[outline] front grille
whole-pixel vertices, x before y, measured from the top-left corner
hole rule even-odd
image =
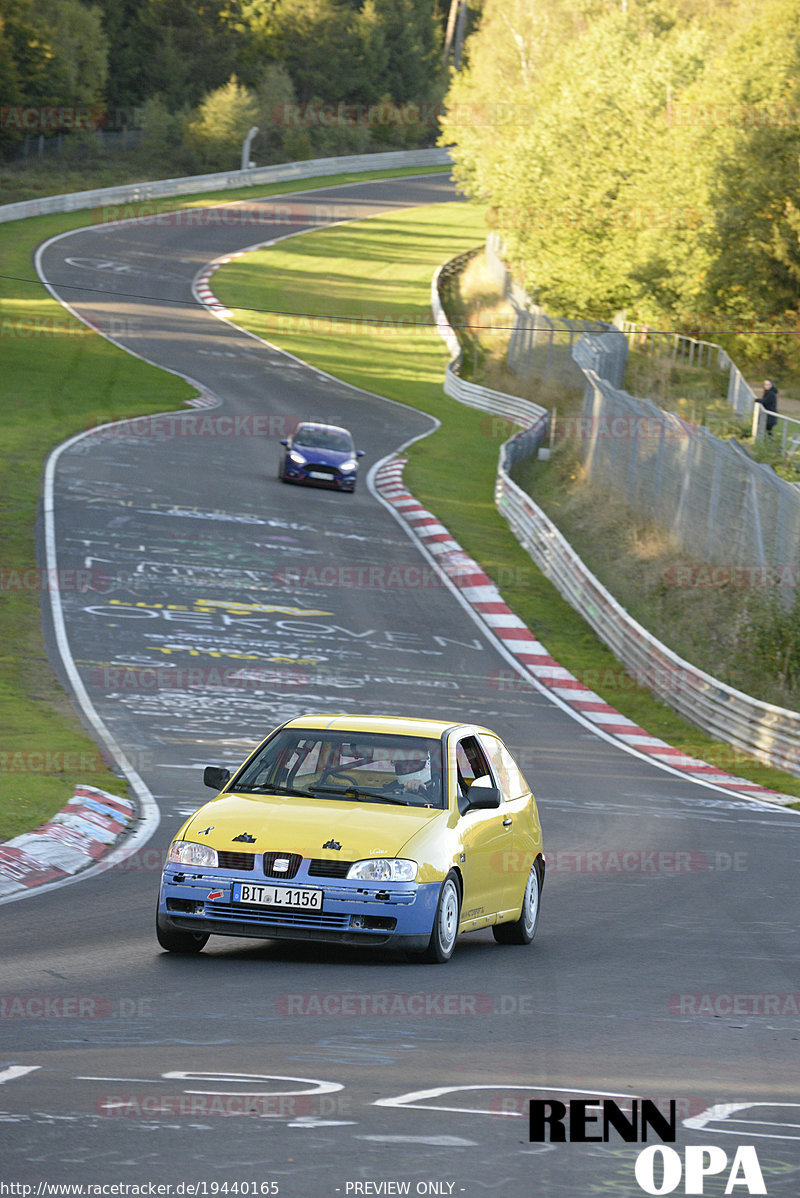
[[[350,868],[353,863],[349,861],[345,861],[326,859],[312,859],[309,863],[308,874],[312,877],[321,877],[346,878]]]
[[[222,850],[218,850],[218,863],[219,867],[243,871],[252,871],[254,868],[255,858],[255,854],[242,852]]]
[[[265,876],[290,879],[295,877],[302,861],[302,856],[299,854],[274,851],[264,854],[263,867]],[[274,866],[276,859],[288,860],[288,870],[275,870]]]
[[[291,927],[309,927],[325,929],[346,929],[350,922],[350,916],[320,912],[286,910],[254,905],[217,902],[208,903],[205,910],[206,917],[216,920]]]

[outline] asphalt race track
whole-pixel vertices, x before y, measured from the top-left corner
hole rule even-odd
[[[53,488],[58,568],[90,569],[94,591],[62,594],[69,648],[95,709],[157,800],[162,820],[150,839],[117,869],[1,906],[0,949],[4,1046],[0,1060],[0,1179],[52,1194],[46,1183],[173,1187],[171,1194],[278,1194],[283,1198],[392,1193],[559,1198],[646,1194],[633,1169],[643,1143],[529,1143],[528,1100],[623,1095],[678,1103],[677,1159],[688,1144],[720,1148],[729,1162],[701,1191],[722,1195],[738,1146],[753,1144],[769,1195],[800,1194],[800,1124],[797,915],[800,820],[791,812],[732,797],[666,773],[598,738],[528,686],[498,687],[507,663],[444,587],[422,571],[420,552],[365,483],[370,466],[432,425],[426,416],[338,384],[228,326],[191,301],[191,280],[210,258],[325,222],[454,198],[442,175],[323,189],[248,207],[241,220],[98,225],[55,240],[41,253],[40,268],[61,298],[131,351],[197,381],[220,406],[121,426],[72,441],[58,457]],[[539,934],[531,948],[500,947],[486,931],[462,939],[449,965],[434,967],[329,947],[213,938],[199,958],[183,959],[159,951],[152,927],[162,853],[183,816],[211,795],[200,782],[204,763],[234,764],[278,721],[307,710],[420,714],[481,721],[496,729],[517,752],[538,796],[549,864]],[[302,417],[351,426],[366,457],[353,496],[281,485],[276,478],[279,439]],[[330,566],[341,585],[318,585],[320,568]],[[758,1192],[740,1170],[734,1194]]]

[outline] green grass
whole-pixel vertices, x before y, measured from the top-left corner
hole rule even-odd
[[[764,766],[699,732],[633,682],[608,650],[530,561],[493,505],[493,489],[500,441],[508,434],[500,422],[445,397],[442,386],[447,354],[435,331],[415,323],[427,318],[431,277],[436,266],[483,240],[483,214],[476,206],[459,204],[415,210],[312,233],[242,258],[215,275],[214,288],[219,299],[233,310],[236,322],[336,377],[414,406],[439,418],[441,429],[412,447],[404,478],[415,495],[440,518],[466,550],[479,561],[501,588],[504,598],[558,660],[632,720],[686,752],[773,789],[800,796],[800,779]],[[361,328],[352,317],[359,315],[374,322]],[[274,316],[275,312],[307,313],[304,317]],[[383,330],[375,321],[389,322]]]
[[[121,782],[108,772],[93,742],[82,730],[47,663],[41,636],[40,602],[44,598],[34,557],[34,526],[44,461],[51,448],[72,433],[109,419],[178,407],[193,391],[182,381],[125,354],[72,318],[41,286],[4,279],[0,281],[0,409],[4,431],[0,447],[0,594],[0,644],[0,727],[0,839],[6,839],[41,822],[70,799],[74,783],[84,782],[120,793]],[[0,256],[5,274],[27,279],[33,277],[32,249],[43,238],[83,222],[78,216],[43,218],[0,226]]]
[[[83,729],[47,660],[41,634],[41,588],[35,562],[34,529],[44,461],[52,448],[67,437],[100,422],[178,408],[193,392],[183,380],[139,361],[87,329],[51,298],[36,278],[33,262],[34,247],[53,235],[97,222],[98,212],[85,211],[0,224],[0,406],[3,434],[0,444],[0,768],[0,842],[42,823],[69,800],[75,783],[85,783],[123,794],[126,786],[106,768],[95,745]],[[250,188],[157,201],[159,211],[288,193],[346,182],[424,171],[376,172]],[[152,213],[152,204],[125,205],[124,216]]]

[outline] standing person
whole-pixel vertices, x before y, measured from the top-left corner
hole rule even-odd
[[[763,406],[767,412],[766,423],[766,431],[770,435],[777,421],[777,416],[773,414],[777,412],[778,390],[773,381],[767,378],[764,383],[764,388],[762,396],[758,400]]]

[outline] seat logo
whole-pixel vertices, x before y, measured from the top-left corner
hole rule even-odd
[[[329,849],[333,850],[340,851],[342,846],[339,842],[333,839],[328,840],[330,841],[325,842],[322,846],[323,849]]]

